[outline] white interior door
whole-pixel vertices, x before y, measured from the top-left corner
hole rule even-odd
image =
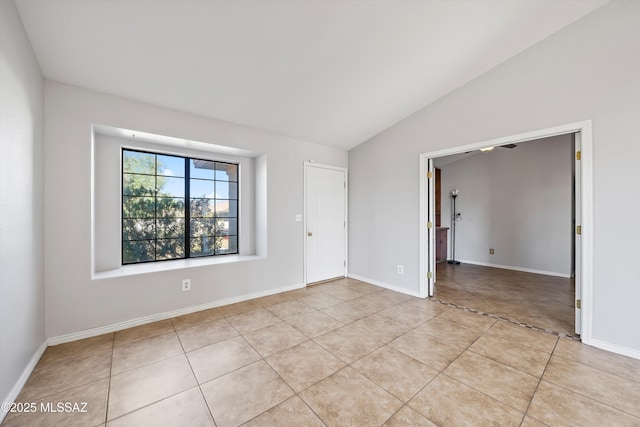
[[[428,248],[427,252],[428,256],[427,267],[427,274],[428,296],[433,296],[435,291],[436,269],[436,239],[435,216],[435,169],[433,159],[428,159],[427,164],[427,225],[427,242]]]
[[[306,283],[312,283],[338,277],[345,277],[346,271],[346,170],[313,164],[305,164],[305,171],[306,177],[305,206],[306,278]]]
[[[575,147],[574,160],[575,164],[574,181],[574,189],[575,223],[576,229],[572,231],[575,233],[575,246],[574,250],[575,268],[574,276],[575,284],[575,334],[581,334],[582,326],[582,313],[581,309],[582,291],[582,251],[581,228],[582,221],[581,208],[582,199],[581,194],[581,133],[579,132],[574,134]]]

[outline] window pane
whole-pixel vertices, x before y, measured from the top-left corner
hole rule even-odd
[[[217,254],[229,254],[238,253],[238,249],[237,236],[227,236],[221,238],[219,247],[216,251]]]
[[[155,197],[135,197],[123,196],[123,218],[151,218],[155,217]]]
[[[173,259],[184,258],[185,254],[185,247],[183,238],[176,239],[158,239],[156,245],[156,259],[159,260]]]
[[[215,219],[191,219],[191,232],[190,236],[192,237],[211,236],[215,235]]]
[[[156,169],[155,165],[156,155],[151,153],[145,153],[125,150],[123,153],[123,172],[154,175]]]
[[[157,175],[169,176],[178,177],[184,177],[184,167],[185,159],[182,157],[171,156],[165,155],[157,155]]]
[[[184,178],[176,178],[170,177],[158,176],[157,179],[158,195],[166,197],[184,197],[185,191]]]
[[[214,181],[205,180],[197,179],[190,179],[190,198],[214,198]]]
[[[214,200],[210,199],[191,199],[190,204],[190,216],[193,218],[210,217],[214,216],[215,209]]]
[[[184,236],[184,218],[172,218],[170,219],[160,219],[156,220],[157,228],[157,238],[169,238],[173,237],[175,238]]]
[[[185,217],[185,206],[184,199],[180,198],[158,197],[157,200],[157,218],[178,217]]]
[[[152,219],[125,219],[123,222],[123,240],[146,240],[155,238],[155,221]]]
[[[232,235],[237,235],[237,219],[233,218],[226,218],[222,219],[216,219],[216,235],[225,235],[223,236]]]
[[[123,241],[123,264],[151,261],[155,260],[155,247],[153,240],[143,240],[141,241]]]
[[[216,180],[227,181],[232,181],[237,182],[238,180],[237,176],[238,166],[234,164],[222,163],[216,163],[216,167],[215,178]]]
[[[151,175],[127,174],[123,174],[123,195],[141,196],[144,195],[155,195],[156,181],[156,177]]]
[[[215,242],[216,238],[208,236],[202,236],[204,237],[192,238],[191,241],[191,246],[190,251],[192,257],[207,256],[214,255],[215,251]]]
[[[216,190],[215,195],[216,193],[216,198],[225,199],[238,199],[238,187],[237,183],[233,182],[220,181],[216,181],[216,185],[215,186]]]
[[[215,203],[216,217],[237,217],[237,200],[216,200]]]
[[[214,162],[205,160],[191,159],[189,163],[190,165],[190,174],[191,178],[214,179]]]

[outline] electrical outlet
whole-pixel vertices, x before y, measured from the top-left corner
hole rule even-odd
[[[398,265],[397,268],[397,272],[399,275],[403,275],[404,273],[404,269],[402,265]]]
[[[492,248],[491,249],[490,247],[489,252],[492,256],[495,252],[496,251]]]
[[[189,279],[184,279],[182,282],[182,291],[190,291],[191,289],[191,280]]]

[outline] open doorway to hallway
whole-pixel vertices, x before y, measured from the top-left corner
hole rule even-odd
[[[420,224],[424,224],[420,230],[420,296],[437,298],[437,289],[444,284],[443,294],[451,299],[455,293],[461,306],[536,327],[553,330],[564,335],[578,335],[585,344],[592,340],[593,274],[591,266],[593,258],[593,170],[591,121],[584,121],[420,154]],[[500,158],[526,145],[533,146],[562,135],[575,138],[575,145],[564,159],[565,183],[563,215],[543,211],[561,193],[547,172],[550,162],[531,155],[511,169],[517,174],[526,171],[530,172],[528,180],[534,197],[524,197],[525,184],[504,173],[495,173],[491,180],[478,166],[462,168],[470,177],[464,190],[455,183],[446,184],[447,172],[443,172],[441,187],[440,218],[457,228],[456,253],[446,256],[466,263],[466,271],[448,269],[449,265],[436,268],[437,240],[451,244],[451,236],[436,239],[435,161],[445,156],[455,155],[459,158],[488,156],[499,153]],[[479,290],[479,283],[496,283],[501,281],[491,273],[508,272],[510,285],[497,290],[499,296],[487,299],[487,289]],[[544,324],[534,307],[555,307],[553,322]],[[543,290],[538,296],[528,296],[516,288],[516,283],[533,283],[532,289]],[[474,289],[461,289],[458,279],[465,277],[467,272],[475,278]],[[573,301],[550,292],[560,283],[569,297],[573,288]],[[523,310],[504,310],[504,303],[520,300]],[[449,194],[454,189],[458,190],[457,209],[451,210]],[[569,331],[569,312],[574,314],[575,331]],[[476,299],[480,308],[468,307],[474,295],[485,299]],[[463,193],[469,202],[474,201],[475,206],[461,203]],[[553,235],[547,232],[557,228],[566,230]],[[506,202],[495,198],[507,194]],[[477,280],[483,272],[489,279]],[[516,215],[506,215],[515,207]],[[575,164],[575,171],[571,166],[571,155]],[[568,311],[560,313],[561,305]],[[492,181],[494,186],[488,186],[487,181]],[[548,284],[542,283],[548,275]],[[503,158],[501,163],[511,164]],[[459,219],[452,224],[450,218]],[[452,268],[461,267],[453,263]],[[570,196],[573,188],[575,197]]]

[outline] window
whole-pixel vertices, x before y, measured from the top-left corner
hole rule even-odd
[[[128,264],[238,253],[238,164],[161,154],[127,149],[122,150],[122,264]]]

